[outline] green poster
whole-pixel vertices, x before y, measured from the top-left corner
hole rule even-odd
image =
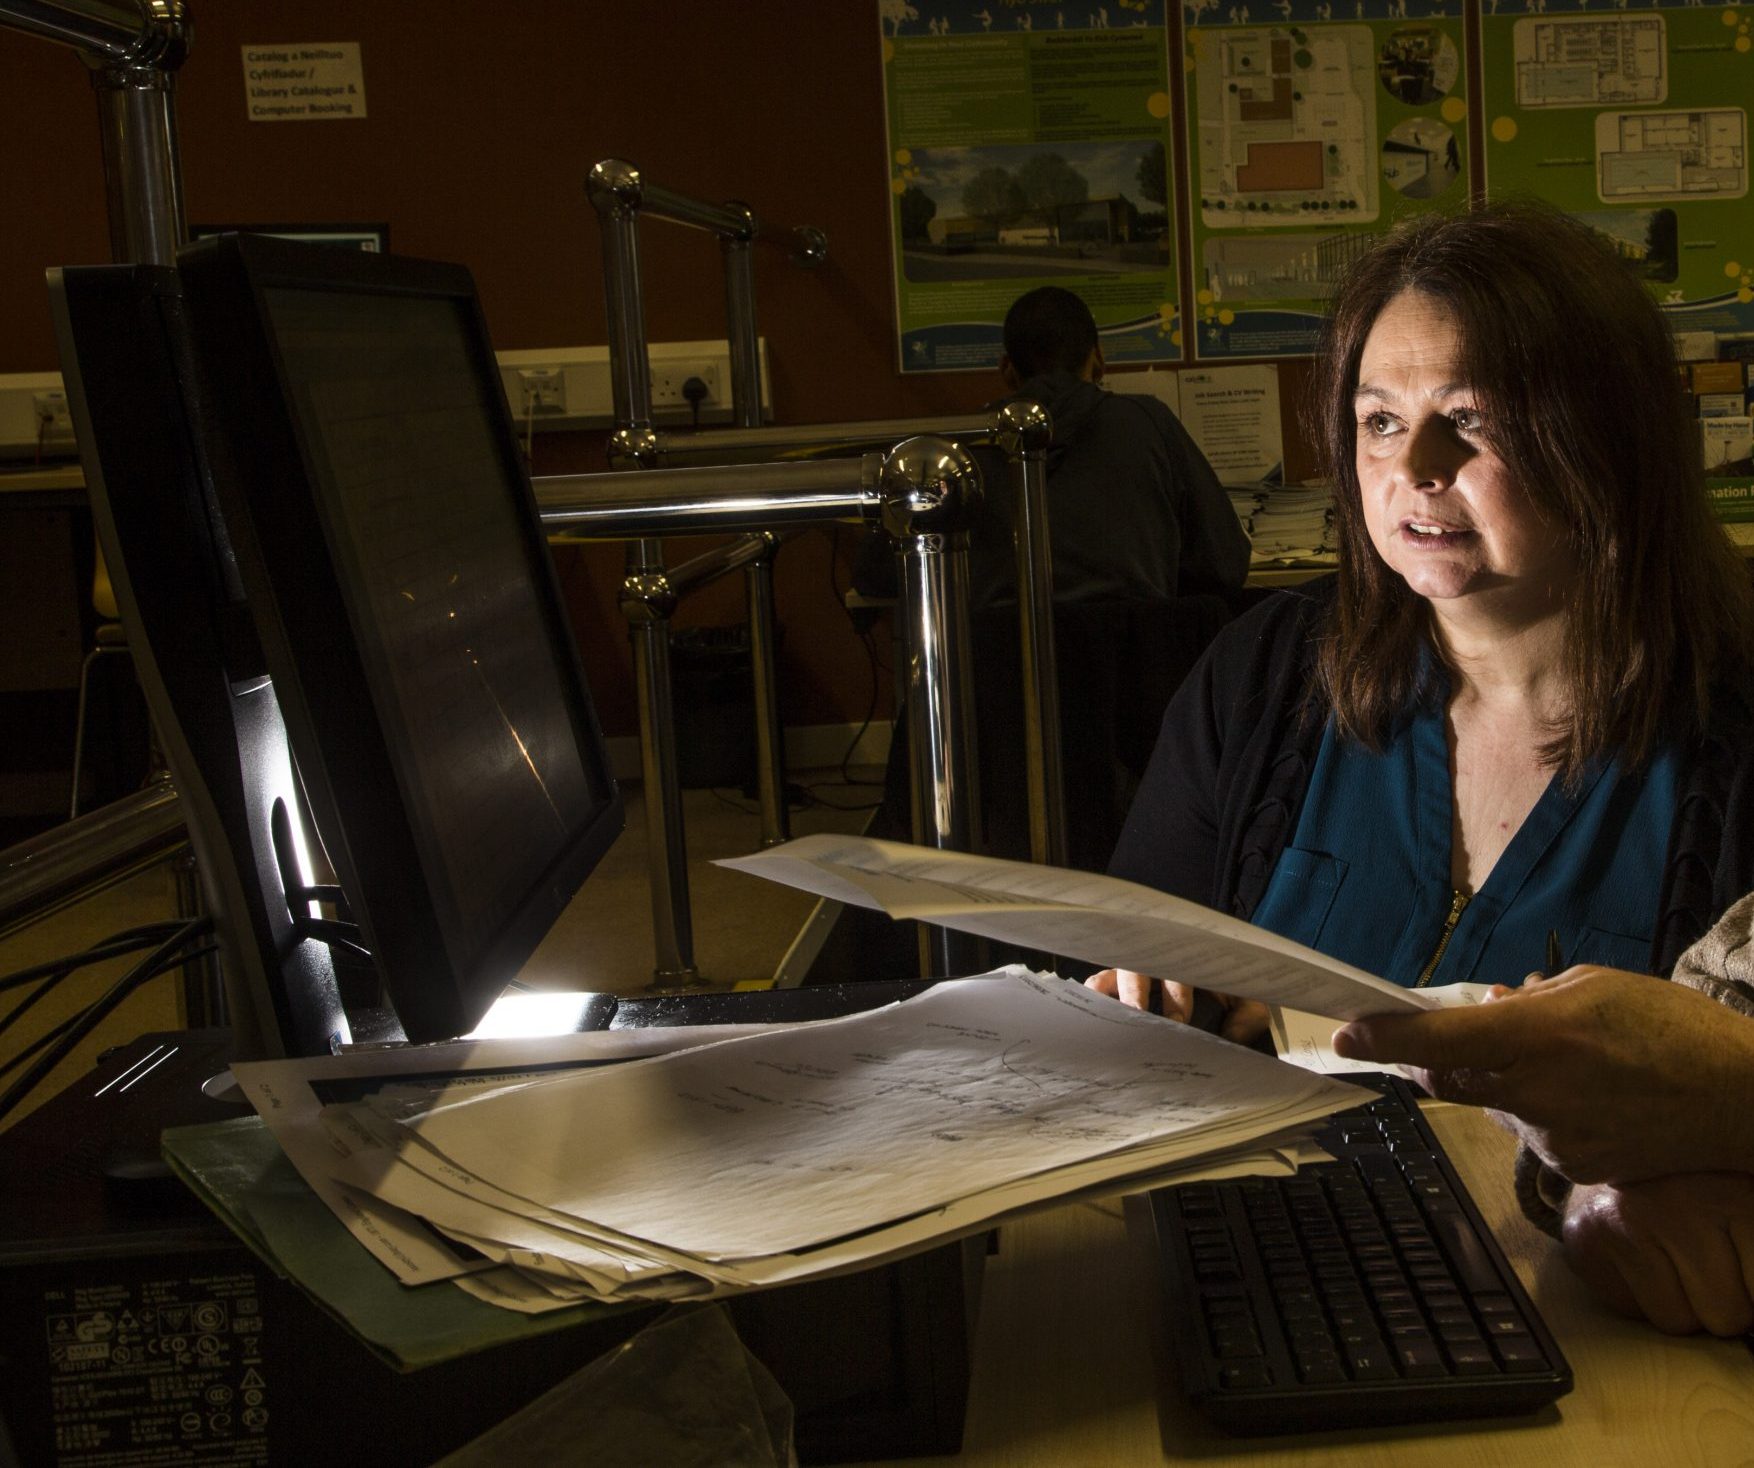
[[[1206,360],[1307,354],[1313,350],[1327,299],[1339,274],[1374,238],[1404,216],[1434,208],[1463,209],[1468,199],[1467,44],[1463,21],[1440,1],[1410,19],[1406,0],[1278,0],[1220,5],[1217,0],[1188,0],[1183,37],[1194,297],[1188,329],[1195,357]]]
[[[1643,273],[1679,332],[1715,332],[1722,338],[1754,332],[1754,199],[1749,198],[1747,102],[1754,94],[1754,9],[1695,0],[1648,9],[1591,9],[1572,0],[1532,0],[1521,14],[1487,0],[1481,31],[1485,180],[1489,198],[1537,194],[1594,224]]]
[[[1036,285],[1059,284],[1083,296],[1097,321],[1105,358],[1112,363],[1178,360],[1181,356],[1168,159],[1172,151],[1165,0],[941,0],[931,5],[879,0],[889,163],[893,260],[901,371],[990,370],[1000,359],[1002,319],[1013,300]]]

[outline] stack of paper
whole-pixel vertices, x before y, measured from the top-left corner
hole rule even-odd
[[[373,1255],[407,1285],[451,1280],[480,1299],[532,1314],[583,1301],[628,1301],[714,1294],[865,1267],[1084,1193],[1125,1191],[1203,1176],[1294,1169],[1319,1118],[1357,1102],[1354,1088],[1136,1010],[1064,980],[1013,969],[1002,975],[943,983],[900,1004],[832,1020],[744,1029],[617,1031],[534,1042],[482,1041],[234,1067],[239,1082],[306,1180]],[[852,837],[813,836],[724,864],[861,906],[1339,1019],[1474,1000],[1478,985],[1411,992],[1227,916],[1112,878]]]
[[[1286,562],[1333,564],[1336,553],[1332,529],[1332,495],[1329,486],[1287,486],[1274,487],[1249,518],[1248,527],[1252,541],[1253,563]]]
[[[1115,1191],[1202,1176],[1294,1168],[1311,1124],[1358,1099],[1352,1088],[1121,1005],[1065,980],[1019,972],[942,984],[904,1003],[835,1020],[788,1026],[609,1067],[520,1080],[488,1090],[394,1084],[324,1106],[315,1116],[328,1145],[294,1158],[374,1219],[381,1257],[406,1278],[449,1278],[482,1298],[520,1310],[554,1309],[582,1299],[627,1300],[714,1294],[859,1268],[980,1229],[1000,1218],[1091,1190]],[[384,1240],[417,1235],[424,1226],[461,1246],[458,1269],[405,1266]],[[247,1091],[260,1096],[277,1063],[238,1068]]]

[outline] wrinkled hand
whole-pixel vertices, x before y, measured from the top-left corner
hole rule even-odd
[[[1574,1188],[1564,1209],[1563,1240],[1568,1263],[1610,1306],[1674,1335],[1703,1331],[1731,1337],[1754,1329],[1754,1174],[1706,1173],[1658,1177],[1620,1187],[1602,1185]]]
[[[1155,979],[1129,970],[1105,969],[1085,979],[1085,985],[1138,1009],[1155,1012],[1184,1023],[1191,1022],[1197,990],[1188,985]],[[1269,1022],[1268,1007],[1256,1001],[1213,993],[1223,1012],[1218,1034],[1239,1044],[1249,1044],[1266,1032]]]
[[[1754,1022],[1681,985],[1617,970],[1578,966],[1551,980],[1533,979],[1486,1004],[1411,1015],[1380,1015],[1346,1025],[1334,1033],[1336,1052],[1365,1061],[1406,1063],[1423,1071],[1421,1081],[1433,1095],[1513,1114],[1519,1133],[1542,1160],[1575,1183],[1626,1182],[1674,1172],[1754,1172]]]

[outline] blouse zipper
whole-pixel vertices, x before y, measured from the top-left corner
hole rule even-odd
[[[1418,977],[1414,987],[1424,987],[1428,985],[1450,942],[1460,917],[1470,900],[1470,894],[1455,889],[1452,893],[1452,902],[1436,948],[1427,964]]]

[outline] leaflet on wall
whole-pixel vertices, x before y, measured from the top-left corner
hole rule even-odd
[[[1282,477],[1283,455],[1278,369],[1271,364],[1185,370],[1180,375],[1180,418],[1224,484],[1233,484],[1276,480]]]
[[[1306,355],[1313,350],[1326,300],[1343,269],[1380,233],[1402,217],[1434,208],[1464,208],[1468,193],[1467,40],[1459,2],[1416,0],[1417,14],[1400,0],[1185,0],[1184,36],[1194,294],[1187,331],[1196,359]]]
[[[1169,169],[1172,155],[1166,0],[879,0],[893,259],[901,371],[990,370],[999,362],[1003,316],[1016,297],[1039,284],[1059,284],[1082,295],[1097,320],[1105,358],[1112,363],[1179,360],[1182,355]]]

